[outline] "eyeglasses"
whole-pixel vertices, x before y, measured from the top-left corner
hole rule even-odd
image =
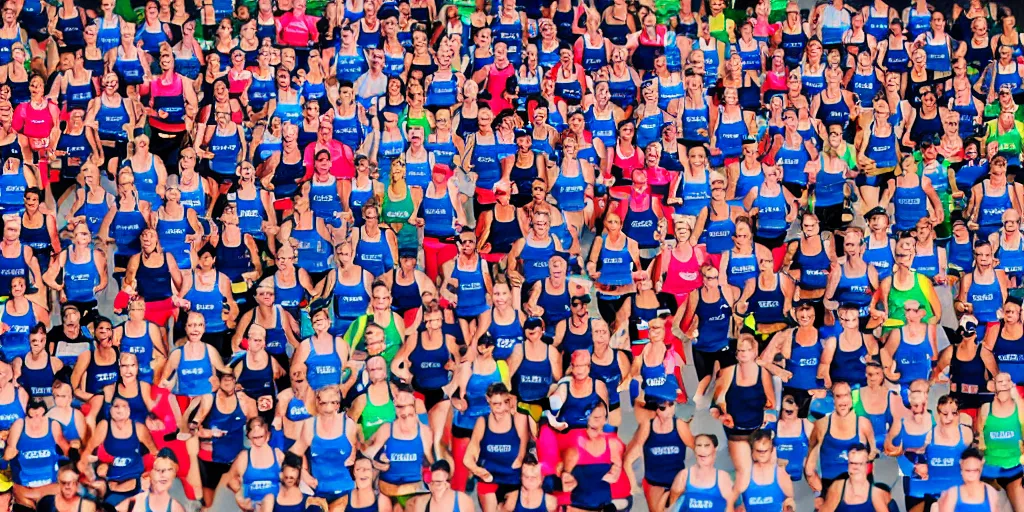
[[[459,239],[457,243],[464,245],[474,244],[477,241],[470,239]]]

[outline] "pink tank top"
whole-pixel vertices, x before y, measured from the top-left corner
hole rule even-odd
[[[511,104],[504,96],[504,94],[508,80],[515,72],[515,66],[510,64],[503,69],[499,69],[492,65],[488,74],[487,83],[486,87],[491,97],[489,104],[493,112],[499,112],[511,108]]]
[[[642,168],[644,164],[640,152],[634,146],[632,155],[628,156],[624,156],[620,151],[617,145],[614,154],[613,165],[622,169],[622,177],[627,179],[631,177],[633,170]]]
[[[673,252],[669,252],[667,255],[670,259],[667,274],[664,282],[662,286],[663,291],[677,295],[685,295],[702,286],[703,280],[697,257],[697,249],[695,248],[693,253],[690,258],[685,261],[680,261],[675,257]]]
[[[20,117],[21,125],[20,133],[29,138],[41,139],[49,137],[53,126],[53,119],[50,114],[49,105],[49,99],[42,110],[33,108],[31,102],[27,102],[18,106],[16,110],[16,118]],[[14,122],[16,127],[18,122]]]

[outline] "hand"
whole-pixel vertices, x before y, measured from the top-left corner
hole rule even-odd
[[[161,420],[147,417],[145,421],[146,426],[151,431],[159,432],[165,429],[165,423]]]
[[[240,509],[248,511],[253,510],[252,500],[243,496],[237,495],[235,497],[236,503],[240,508]]]
[[[572,474],[567,472],[563,472],[561,476],[563,487],[564,491],[570,492],[576,487],[577,483],[575,479]]]
[[[476,475],[480,480],[484,482],[489,483],[494,479],[491,473],[484,469],[481,469]]]
[[[521,287],[524,283],[524,278],[519,272],[510,271],[508,274],[509,279],[513,287]]]
[[[808,485],[812,491],[818,493],[822,492],[822,483],[820,478],[816,473],[811,475],[807,475],[807,481]]]
[[[723,414],[718,417],[723,426],[730,428],[735,428],[734,418],[729,414]]]
[[[923,480],[928,480],[928,464],[915,464],[914,469],[914,473],[919,476]]]
[[[886,447],[884,450],[885,455],[891,457],[896,457],[902,454],[903,450],[901,446],[893,446],[891,447]]]
[[[463,399],[457,398],[453,398],[451,401],[453,407],[460,412],[465,412],[467,408],[467,402]]]
[[[791,379],[793,375],[791,371],[785,370],[784,369],[779,372],[778,376],[783,383],[787,382]]]

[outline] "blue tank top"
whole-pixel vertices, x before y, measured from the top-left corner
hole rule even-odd
[[[855,433],[853,437],[848,439],[838,439],[831,434],[831,425],[832,415],[830,414],[827,421],[827,427],[820,446],[820,474],[822,479],[835,479],[848,471],[848,450],[861,442],[859,430],[859,420],[855,422]]]
[[[911,434],[906,431],[906,426],[905,419],[901,419],[901,426],[900,431],[893,440],[893,445],[900,446],[905,450],[913,450],[925,447],[929,431],[927,430],[920,434]],[[909,457],[909,452],[903,455],[905,456],[897,457],[897,464],[902,475],[905,476],[910,476],[914,474],[914,464]],[[913,494],[912,489],[906,489],[909,494]]]
[[[487,292],[482,271],[482,257],[478,257],[473,269],[468,271],[459,268],[459,259],[456,260],[452,270],[452,277],[457,279],[458,285],[456,314],[460,317],[475,317],[487,311],[490,307],[487,303]]]
[[[982,183],[982,190],[983,194],[980,200],[979,217],[978,221],[979,227],[978,232],[978,236],[983,239],[988,237],[992,233],[998,231],[1002,225],[1002,214],[1008,209],[1012,208],[1012,201],[1009,192],[1009,186],[1003,188],[998,196],[992,196],[988,195],[989,183],[986,181]]]
[[[899,383],[903,386],[909,386],[912,381],[919,379],[927,379],[931,368],[932,349],[927,336],[917,344],[910,343],[906,340],[904,328],[900,327],[901,340],[897,352],[894,357],[898,373],[900,374]]]
[[[34,369],[27,366],[24,360],[21,369],[21,375],[17,382],[28,391],[31,397],[41,399],[52,395],[52,387],[54,380],[54,374],[51,360],[47,354],[45,365],[42,368]]]
[[[386,238],[386,231],[381,230],[377,240],[371,241],[365,238],[364,232],[360,231],[361,237],[356,248],[355,261],[359,265],[372,274],[375,278],[382,275],[394,267],[394,258],[389,244]]]
[[[914,255],[912,266],[918,272],[927,277],[932,278],[939,273],[938,247],[933,243],[930,254],[924,254],[918,253]]]
[[[212,289],[206,291],[197,289],[194,282],[191,289],[187,292],[185,297],[191,304],[190,310],[198,312],[203,315],[206,323],[206,331],[213,333],[225,332],[226,328],[226,324],[223,319],[221,313],[224,308],[224,298],[221,293],[219,288],[220,284],[220,273],[218,272]]]
[[[783,191],[781,188],[777,196],[763,196],[763,187],[759,187],[752,205],[758,208],[757,221],[757,236],[768,239],[778,238],[784,235],[789,229],[789,223],[786,218],[789,208]]]
[[[28,311],[21,315],[15,315],[4,305],[2,320],[10,329],[0,337],[0,351],[3,355],[3,359],[9,362],[19,357],[23,357],[30,351],[29,330],[38,323],[32,301],[28,301]]]
[[[128,57],[124,55],[124,50],[119,47],[116,53],[116,59],[114,65],[114,69],[120,77],[125,85],[138,85],[143,83],[144,71],[142,64],[137,57]]]
[[[76,263],[72,261],[70,249],[68,252],[66,262],[64,266],[64,291],[69,302],[88,302],[95,299],[94,287],[99,284],[99,277],[91,247],[88,260],[82,263]]]
[[[512,380],[513,392],[522,402],[535,403],[546,397],[554,380],[551,363],[546,350],[543,360],[538,361],[530,360],[526,353],[524,344],[523,358]]]
[[[801,289],[808,290],[821,290],[826,288],[828,281],[828,276],[831,265],[831,262],[824,250],[824,239],[819,235],[821,240],[822,248],[817,254],[811,256],[805,255],[799,247],[795,255],[792,268],[801,270],[800,275],[799,285]]]
[[[762,484],[757,483],[751,473],[749,484],[746,490],[742,495],[742,499],[746,512],[777,512],[780,508],[786,498],[786,496],[778,482],[778,468],[773,466],[772,480],[768,483]]]
[[[793,374],[785,386],[802,390],[823,389],[824,385],[823,381],[817,377],[817,371],[823,349],[820,333],[812,345],[806,346],[796,343],[794,330],[794,339],[791,346],[791,355],[786,367]]]
[[[173,220],[160,217],[157,223],[157,233],[162,249],[173,256],[180,269],[187,269],[192,267],[191,262],[191,249],[190,244],[186,243],[185,238],[189,233],[190,226],[188,220],[186,211],[181,219]]]
[[[177,348],[180,352],[180,360],[177,372],[177,384],[175,394],[193,397],[213,393],[213,388],[209,379],[213,374],[213,367],[209,355],[209,346],[203,344],[204,351],[202,357],[196,360],[186,359],[185,346]],[[232,460],[237,453],[231,456]]]
[[[910,188],[897,186],[893,197],[894,211],[895,229],[901,231],[907,231],[913,229],[921,219],[928,216],[927,211],[927,198],[924,191],[921,187],[914,187]]]
[[[744,404],[744,407],[733,407],[729,411],[733,418],[736,430],[747,430],[759,428],[763,422],[765,397],[762,379],[762,369],[758,367],[758,375],[754,384],[749,386],[739,386],[737,379],[737,373],[734,372],[732,382],[726,393],[726,401],[735,404]]]
[[[958,512],[990,512],[991,510],[987,488],[985,488],[985,493],[982,502],[978,503],[968,503],[964,502],[961,493],[961,487],[957,486],[955,490],[956,494],[956,501],[955,510]]]
[[[1003,302],[1003,297],[998,280],[993,277],[993,282],[986,284],[982,284],[972,280],[972,282],[967,293],[967,301],[973,305],[973,310],[974,314],[980,323],[988,323],[1000,321],[997,312],[1001,307]]]
[[[423,346],[423,337],[420,335],[420,339],[409,355],[411,366],[410,371],[413,375],[415,384],[419,389],[430,390],[437,390],[450,382],[450,374],[445,365],[451,360],[451,355],[445,343],[434,349],[428,349]]]
[[[702,290],[698,290],[698,300],[695,310],[695,317],[699,319],[698,328],[698,335],[693,344],[693,349],[707,353],[720,351],[726,348],[729,344],[732,309],[724,295],[720,295],[717,301],[710,303],[706,301]]]
[[[527,285],[534,283],[543,279],[548,276],[548,272],[549,259],[555,252],[555,248],[553,239],[548,242],[545,247],[537,247],[530,244],[531,239],[528,237],[524,237],[525,242],[519,257],[522,261],[524,280]]]
[[[366,314],[369,303],[369,295],[362,279],[354,285],[345,284],[340,282],[340,272],[335,277],[339,278],[334,287],[333,294],[333,302],[334,316],[331,334],[341,335],[345,333],[352,321],[362,315]]]
[[[273,278],[275,293],[275,304],[280,306],[291,314],[293,318],[299,318],[300,312],[300,305],[305,298],[306,294],[305,290],[299,283],[297,278],[298,274],[295,270],[296,280],[295,284],[289,287],[282,287],[276,273]],[[209,331],[209,323],[207,328]]]
[[[315,218],[311,229],[301,229],[296,226],[291,230],[291,236],[298,242],[297,253],[297,265],[308,272],[315,274],[328,270],[331,266],[330,258],[332,247],[329,241],[325,239],[316,228]]]
[[[457,217],[447,190],[446,189],[444,195],[439,198],[433,198],[428,195],[424,194],[420,208],[420,212],[425,222],[424,235],[433,238],[444,238],[455,235],[455,231],[453,226],[453,222]]]
[[[776,429],[776,434],[773,439],[774,445],[779,459],[788,461],[784,467],[787,473],[793,481],[799,481],[803,475],[803,464],[806,458],[808,452],[809,442],[804,426],[801,425],[800,433],[794,437],[782,436]]]
[[[122,439],[115,436],[110,425],[107,434],[102,444],[108,455],[113,458],[108,470],[107,479],[116,482],[123,482],[140,478],[144,470],[143,461],[141,450],[141,444],[138,438],[135,422],[131,422],[131,432],[127,438]]]
[[[718,477],[719,479],[718,470],[716,469],[715,481],[713,485],[709,487],[698,487],[691,482],[692,477],[692,473],[688,473],[682,500],[684,509],[689,511],[702,510],[725,510],[727,506],[727,498],[723,496],[719,488]]]
[[[566,423],[570,429],[585,428],[591,412],[600,399],[596,392],[596,380],[592,380],[592,387],[589,393],[582,397],[577,397],[572,394],[571,385],[567,383],[567,390],[565,403],[559,412],[560,419]],[[673,394],[673,401],[675,397]]]
[[[490,415],[485,417],[485,427],[483,436],[480,442],[480,455],[478,464],[490,473],[493,478],[492,482],[501,485],[516,485],[520,483],[520,471],[512,466],[518,455],[521,441],[513,421],[511,422],[509,431],[501,433],[494,432],[489,426]]]
[[[276,495],[279,489],[279,477],[280,467],[277,461],[275,453],[271,449],[272,461],[270,466],[259,468],[254,465],[252,452],[250,447],[248,458],[248,463],[243,474],[243,491],[245,497],[251,499],[253,503],[259,503],[266,495]]]
[[[490,327],[488,331],[495,340],[495,345],[493,356],[496,360],[507,360],[511,355],[515,347],[523,342],[524,336],[523,328],[519,320],[519,311],[515,309],[515,317],[511,323],[503,325],[496,320],[492,309]]]
[[[139,211],[137,203],[132,210],[126,211],[118,210],[115,214],[111,227],[112,231],[112,237],[116,245],[115,255],[131,256],[137,254],[141,251],[141,244],[139,237],[146,226],[145,220],[143,214]]]
[[[153,268],[146,265],[144,259],[140,256],[139,264],[137,269],[136,278],[136,285],[138,294],[148,302],[153,302],[165,300],[171,297],[172,293],[172,286],[170,273],[166,255],[164,255],[161,262],[160,266]]]
[[[120,348],[122,352],[128,352],[136,355],[138,361],[139,371],[139,380],[152,384],[153,374],[153,369],[151,365],[153,357],[153,348],[152,341],[149,335],[149,324],[147,321],[146,326],[146,331],[140,336],[130,336],[125,328],[122,336]]]
[[[700,129],[707,130],[709,126],[709,112],[708,103],[706,98],[702,98],[702,105],[698,107],[686,107],[684,100],[683,123],[683,139],[708,142],[709,138],[707,135],[702,135],[697,131]],[[705,52],[705,58],[710,53],[715,52]],[[708,69],[709,75],[712,70]],[[715,54],[717,59],[717,52]]]
[[[351,444],[347,437],[348,420],[344,420],[341,434],[334,438],[324,438],[319,435],[317,426],[318,418],[314,418],[313,425],[314,434],[309,450],[309,461],[312,475],[319,481],[316,491],[318,495],[337,496],[351,491],[355,486],[348,468],[338,462],[347,460],[353,449]],[[393,458],[393,463],[398,461]]]
[[[488,374],[473,373],[469,378],[464,395],[467,405],[466,411],[454,411],[453,425],[463,429],[470,430],[474,428],[477,418],[482,417],[490,413],[490,406],[486,396],[486,390],[490,385],[501,381],[500,373],[497,368]]]
[[[607,235],[604,235],[603,241],[598,260],[598,269],[600,273],[597,282],[604,285],[613,286],[621,286],[628,285],[633,283],[632,269],[632,257],[628,249],[628,239],[622,249],[612,249],[608,247]]]
[[[762,290],[759,282],[755,283],[755,288],[749,300],[750,313],[753,314],[757,322],[766,324],[786,322],[786,318],[782,313],[781,306],[784,301],[784,295],[781,286],[781,277],[778,277],[775,289],[771,290]]]
[[[242,147],[240,138],[236,130],[232,130],[229,134],[221,134],[219,128],[215,127],[209,143],[209,151],[214,154],[213,158],[209,161],[210,170],[215,173],[218,177],[225,178],[234,178],[239,154]]]
[[[395,438],[393,428],[391,437],[385,442],[383,449],[390,461],[390,467],[381,474],[381,479],[391,484],[398,485],[417,483],[422,481],[422,469],[424,454],[423,444],[421,436],[420,424],[418,422],[416,435],[411,439],[405,440]]]
[[[1000,371],[1010,374],[1014,382],[1024,382],[1024,342],[1020,339],[1011,340],[1003,337],[1001,327],[991,354],[995,357]]]
[[[337,384],[341,379],[342,359],[336,350],[335,337],[330,336],[331,347],[328,353],[318,353],[315,345],[312,339],[309,339],[310,347],[309,353],[306,360],[307,376],[308,381],[311,388],[318,390],[332,384]]]
[[[803,187],[807,185],[807,175],[805,171],[805,166],[809,159],[806,147],[801,143],[796,149],[783,145],[778,151],[776,157],[776,165],[782,167],[783,171],[783,183],[790,184],[794,184]]]
[[[666,488],[670,488],[676,475],[685,468],[686,446],[675,427],[675,417],[672,421],[673,428],[668,433],[657,433],[654,429],[654,420],[649,421],[650,429],[648,436],[643,445],[644,479],[652,485]]]
[[[871,247],[872,239],[869,235],[864,241],[865,246],[863,258],[869,265],[873,265],[877,270],[879,282],[892,274],[892,268],[894,264],[894,257],[892,248],[887,238],[885,244],[879,247]]]
[[[56,448],[56,443],[53,436],[51,419],[46,418],[47,432],[41,437],[31,437],[26,429],[22,431],[17,444],[18,454],[12,465],[12,473],[16,484],[28,487],[37,487],[55,483],[57,479],[57,466],[59,458]]]
[[[936,427],[932,428],[931,440],[925,449],[925,457],[928,467],[928,480],[915,479],[911,481],[911,490],[914,495],[937,495],[949,488],[961,485],[963,481],[959,468],[959,457],[967,447],[963,437],[963,430],[958,426],[959,439],[953,446],[938,445],[935,440]],[[957,510],[961,510],[958,505]]]
[[[748,280],[756,278],[759,274],[756,258],[754,254],[744,256],[735,254],[732,250],[728,250],[729,256],[728,265],[725,272],[727,283],[732,286],[742,289]]]

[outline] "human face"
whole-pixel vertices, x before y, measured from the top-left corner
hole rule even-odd
[[[765,464],[770,462],[773,449],[771,439],[764,439],[755,443],[752,449],[752,456],[755,463],[761,464]]]
[[[983,462],[975,458],[970,458],[961,461],[960,465],[961,469],[961,475],[965,484],[974,483],[981,481],[981,475]]]
[[[694,451],[698,465],[704,468],[709,468],[714,467],[715,461],[715,448],[711,440],[705,436],[700,436],[695,441]]]
[[[470,256],[474,254],[476,250],[477,242],[475,234],[470,232],[468,233],[464,233],[459,236],[458,241],[461,253],[466,256]]]
[[[852,397],[850,389],[848,386],[836,386],[833,390],[833,394],[835,406],[835,410],[840,416],[844,417],[848,414],[852,407]]]
[[[186,333],[190,341],[200,341],[205,331],[205,319],[200,315],[189,315],[186,325]]]
[[[390,291],[384,287],[377,287],[373,292],[373,305],[375,310],[382,311],[388,310],[391,306],[392,298]]]

